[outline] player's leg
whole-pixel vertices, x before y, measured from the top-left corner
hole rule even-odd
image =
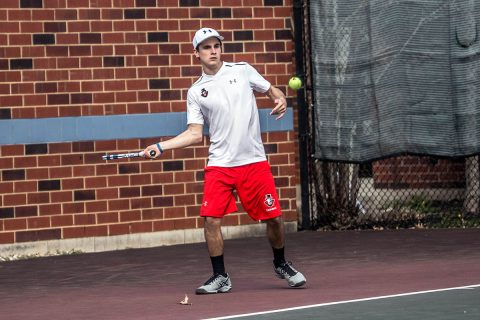
[[[265,161],[245,166],[245,170],[243,178],[237,186],[237,192],[244,208],[253,220],[263,220],[267,226],[266,230],[268,239],[272,248],[274,256],[274,269],[276,274],[279,278],[286,279],[290,287],[298,287],[304,285],[306,282],[304,275],[295,269],[290,262],[286,261],[284,255],[285,237],[284,222],[281,214],[281,210],[277,193],[276,188],[269,164]]]
[[[282,216],[270,219],[265,221],[267,225],[267,236],[272,247],[274,258],[273,262],[274,266],[274,270],[277,276],[282,279],[286,279],[290,287],[300,287],[306,283],[306,279],[304,275],[293,267],[291,262],[287,262],[285,259],[285,245],[284,247],[285,239],[284,222]]]
[[[228,175],[223,174],[223,168],[206,168],[205,173],[204,195],[202,203],[201,216],[205,217],[204,224],[204,234],[212,266],[213,274],[203,285],[196,289],[196,294],[205,294],[212,293],[227,292],[231,290],[231,282],[229,276],[225,270],[223,254],[223,238],[221,228],[222,217],[226,214],[237,210],[230,183],[228,180]]]
[[[213,217],[205,217],[204,223],[204,234],[208,249],[209,255],[212,257],[223,255],[223,236],[221,230],[221,223],[222,219]]]
[[[225,271],[223,256],[223,238],[221,230],[221,218],[205,217],[204,233],[213,270],[213,274],[203,285],[196,289],[196,294],[202,294],[221,293],[230,291],[232,287],[230,277]]]
[[[267,237],[275,253],[280,250],[283,252],[284,245],[285,241],[285,233],[283,220],[282,216],[266,220],[265,219],[266,227]],[[284,260],[283,254],[280,252],[274,256],[276,262],[283,262],[280,260]]]
[[[222,218],[205,217],[204,224],[204,234],[207,245],[210,258],[214,275],[219,274],[226,275],[223,255],[224,242],[223,244],[223,236],[221,230],[221,226]]]

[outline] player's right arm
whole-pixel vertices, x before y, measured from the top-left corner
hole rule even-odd
[[[146,158],[156,158],[164,152],[168,150],[188,147],[188,146],[202,142],[203,138],[203,124],[196,124],[190,123],[186,130],[173,138],[151,145],[144,149],[144,153]],[[155,156],[150,156],[150,151],[153,150],[156,152]]]

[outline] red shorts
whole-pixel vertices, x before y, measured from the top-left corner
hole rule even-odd
[[[266,160],[261,162],[235,167],[223,167],[209,166],[205,168],[204,187],[204,192],[200,215],[204,217],[215,217],[220,218],[227,214],[238,211],[235,198],[233,191],[236,191],[244,209],[253,220],[264,220],[274,218],[281,215],[281,210],[270,166]]]

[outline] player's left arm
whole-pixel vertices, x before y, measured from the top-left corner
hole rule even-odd
[[[276,120],[280,119],[281,118],[285,115],[287,108],[287,103],[286,98],[283,92],[272,84],[266,93],[273,102],[274,100],[275,106],[270,113],[270,115],[277,115]]]

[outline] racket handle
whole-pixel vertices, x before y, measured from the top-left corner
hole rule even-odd
[[[150,150],[149,153],[150,156],[153,157],[156,155],[156,151],[154,150]],[[139,155],[142,157],[144,157],[145,153],[142,151],[138,153],[140,154]]]

